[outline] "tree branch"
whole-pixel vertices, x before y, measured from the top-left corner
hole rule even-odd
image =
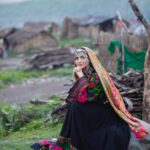
[[[146,20],[145,18],[140,11],[140,10],[136,4],[134,0],[129,0],[129,2],[134,12],[137,17],[142,23],[148,32],[150,31],[150,26]]]

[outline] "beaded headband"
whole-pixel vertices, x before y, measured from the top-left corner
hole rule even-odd
[[[78,49],[77,48],[74,52],[74,56],[77,56],[82,53],[84,56],[88,57],[88,54],[86,50],[82,48]]]

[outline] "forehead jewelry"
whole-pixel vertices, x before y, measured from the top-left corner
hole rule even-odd
[[[87,57],[88,57],[86,50],[82,49],[77,49],[76,51],[75,49],[74,55],[77,56],[80,54],[82,54]]]

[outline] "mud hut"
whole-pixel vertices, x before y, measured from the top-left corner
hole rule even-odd
[[[43,47],[55,47],[57,46],[57,42],[55,37],[54,37],[49,33],[43,30],[44,31],[40,30],[32,30],[31,32],[29,28],[29,31],[22,29],[20,30],[19,30],[12,34],[8,36],[7,36],[6,40],[8,41],[9,45],[9,49],[12,50],[19,52],[25,52],[32,49],[37,49]]]
[[[70,18],[68,17],[64,19],[64,21],[61,33],[61,37],[64,38],[64,37],[71,38],[75,38],[80,36],[87,37],[91,37],[97,41],[97,38],[100,31],[107,32],[114,32],[115,28],[115,24],[114,23],[116,19],[116,17],[112,17],[92,16],[86,16],[88,17],[76,18]]]
[[[7,36],[8,36],[14,33],[17,29],[13,27],[9,28],[7,28],[0,30],[0,39],[4,39],[3,40],[5,44],[5,45],[6,50],[9,46],[9,42],[7,40]]]
[[[39,32],[44,30],[47,31],[53,32],[57,32],[59,27],[55,22],[26,22],[23,27],[22,29],[26,31]]]
[[[4,38],[3,39],[7,37],[9,35],[15,32],[16,30],[16,28],[10,27],[12,28],[8,28],[2,29],[0,31],[0,38]]]

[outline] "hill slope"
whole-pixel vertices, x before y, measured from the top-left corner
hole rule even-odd
[[[80,16],[93,15],[97,16],[100,15],[107,16],[111,16],[115,15],[117,9],[121,12],[122,16],[126,18],[133,17],[134,17],[134,15],[128,2],[128,0],[110,0],[112,1],[106,0],[93,0],[89,1],[85,0],[29,0],[27,1],[23,1],[19,3],[3,4],[0,1],[0,27],[15,26],[21,26],[24,22],[29,21],[54,21],[58,23],[61,23],[65,16]],[[142,1],[140,0],[136,0],[136,1],[143,13],[147,18],[150,13],[149,7],[150,3],[150,0],[146,0]]]

